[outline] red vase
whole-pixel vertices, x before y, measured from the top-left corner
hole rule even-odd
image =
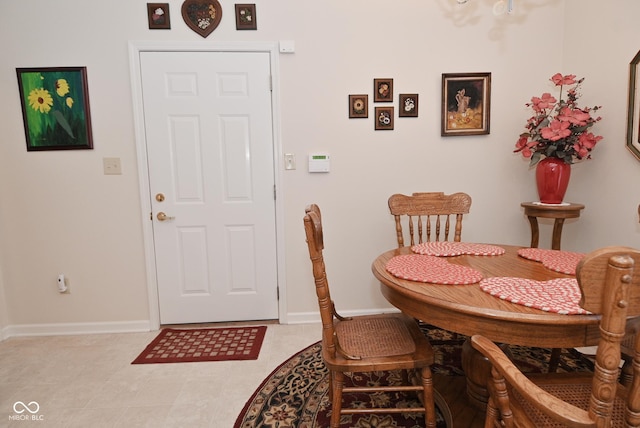
[[[551,204],[558,204],[562,203],[564,197],[568,186],[571,172],[571,165],[558,158],[552,157],[547,157],[538,162],[536,169],[536,180],[540,202]]]

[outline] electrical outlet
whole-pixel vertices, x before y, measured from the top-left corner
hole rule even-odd
[[[67,280],[64,274],[59,274],[57,280],[57,284],[58,292],[62,294],[63,293],[69,294],[70,292],[68,285]]]
[[[122,175],[121,163],[120,158],[103,158],[104,175]]]

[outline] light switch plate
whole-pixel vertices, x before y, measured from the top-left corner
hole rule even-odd
[[[122,175],[121,163],[120,158],[103,158],[104,175]]]
[[[285,170],[295,170],[296,168],[296,164],[295,155],[290,153],[288,153],[284,155],[285,165]]]

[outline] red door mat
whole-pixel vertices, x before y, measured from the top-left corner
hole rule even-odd
[[[251,326],[247,327],[213,328],[205,329],[177,329],[167,328],[162,330],[158,335],[131,364],[174,363],[237,360],[257,360],[266,331],[267,326]]]

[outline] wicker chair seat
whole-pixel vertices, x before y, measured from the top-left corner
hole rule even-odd
[[[339,345],[346,354],[365,358],[380,357],[388,357],[415,353],[415,342],[405,323],[400,317],[378,316],[355,317],[351,320],[338,321],[335,326],[336,333]],[[372,341],[373,336],[376,340]]]
[[[555,383],[535,382],[541,388],[568,403],[584,410],[588,410],[591,397],[592,383],[592,374],[585,374],[585,379],[584,383]],[[514,405],[520,408],[535,427],[559,428],[566,426],[553,420],[537,408],[530,402],[525,400],[516,390],[511,391]],[[625,401],[620,396],[616,396],[613,403],[612,416],[612,428],[623,427],[625,407]]]

